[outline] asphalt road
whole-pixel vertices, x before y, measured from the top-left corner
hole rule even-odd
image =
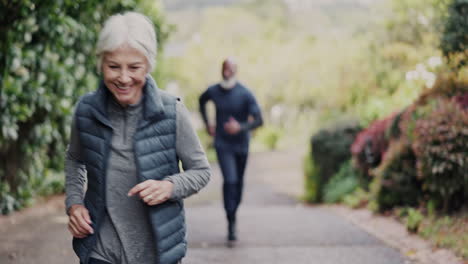
[[[409,263],[398,251],[388,246],[351,223],[323,207],[315,207],[303,205],[296,199],[302,192],[301,154],[293,152],[282,152],[258,153],[252,155],[247,169],[245,194],[238,218],[239,240],[234,248],[228,248],[225,243],[226,227],[221,199],[221,176],[217,166],[213,166],[214,175],[211,182],[202,192],[186,201],[189,250],[183,264],[213,264],[218,263],[231,264],[272,264],[276,263],[281,264],[398,264]],[[55,201],[49,202],[47,206],[33,208],[27,213],[27,217],[18,216],[0,219],[0,263],[5,264],[53,264],[78,263],[71,249],[71,239],[66,228],[67,219],[63,212],[62,197],[56,197]]]

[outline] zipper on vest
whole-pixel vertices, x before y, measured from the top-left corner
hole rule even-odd
[[[124,120],[123,137],[123,142],[125,146],[127,143],[127,122],[128,114],[126,109],[124,109]]]

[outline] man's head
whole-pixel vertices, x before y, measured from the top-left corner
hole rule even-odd
[[[237,65],[233,59],[232,58],[228,58],[223,61],[222,68],[222,75],[223,79],[220,83],[221,87],[228,90],[234,88],[237,82],[236,76],[237,70]]]
[[[224,60],[222,66],[222,76],[224,80],[228,80],[235,77],[237,72],[237,65],[235,61],[231,58],[228,58]]]

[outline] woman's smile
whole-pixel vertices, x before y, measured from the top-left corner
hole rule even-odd
[[[105,84],[116,100],[123,106],[137,103],[140,99],[142,95],[142,91],[146,81],[146,74],[148,73],[149,65],[144,55],[137,50],[127,45],[124,45],[113,51],[109,52],[105,54],[102,66],[102,70]]]

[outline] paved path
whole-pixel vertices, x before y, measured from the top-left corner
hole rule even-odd
[[[398,264],[407,263],[397,250],[389,247],[367,233],[328,210],[323,208],[305,206],[297,202],[295,198],[301,195],[303,187],[301,166],[302,158],[300,153],[291,152],[261,153],[253,154],[249,162],[244,201],[239,212],[239,242],[235,248],[225,247],[226,226],[221,201],[221,182],[219,169],[214,166],[214,176],[208,187],[192,200],[188,200],[187,216],[189,229],[189,241],[190,249],[184,264],[205,264],[210,263],[237,264],[241,263],[270,264],[372,264]]]
[[[189,244],[189,252],[183,264],[213,264],[218,263],[231,264],[275,264],[310,264],[314,263],[325,264],[399,264],[408,263],[396,250],[389,247],[367,233],[328,210],[323,208],[304,206],[295,199],[302,191],[301,155],[295,152],[253,153],[249,163],[244,201],[239,212],[239,241],[235,248],[226,248],[225,243],[226,229],[221,200],[221,178],[218,167],[214,166],[214,173],[212,181],[201,193],[186,201]],[[63,214],[60,198],[24,221],[21,216],[8,219],[0,219],[0,263],[37,264],[47,263],[52,264],[76,263],[70,244],[70,239],[66,229],[66,218]],[[17,220],[16,224],[8,223]]]

